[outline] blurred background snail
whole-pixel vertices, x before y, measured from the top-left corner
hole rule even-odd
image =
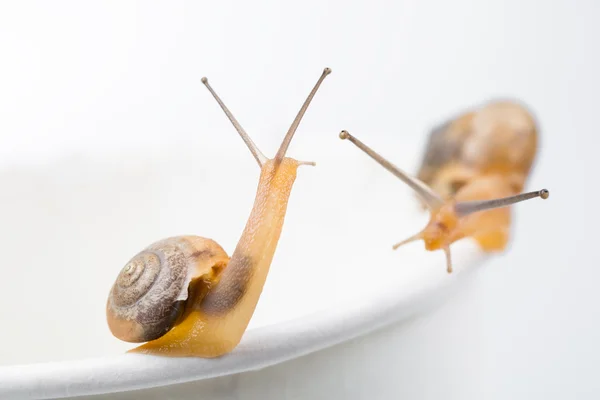
[[[535,197],[548,198],[549,192],[545,189],[526,193],[522,193],[537,151],[538,133],[534,118],[525,107],[515,102],[505,101],[496,101],[485,104],[478,109],[464,113],[433,130],[430,135],[417,177],[412,177],[391,163],[345,130],[340,133],[340,139],[347,139],[412,188],[431,214],[429,222],[422,231],[394,245],[394,249],[417,240],[423,240],[427,250],[432,251],[441,249],[445,252],[448,272],[452,272],[450,245],[456,241],[466,237],[472,237],[485,252],[503,251],[508,243],[511,217],[509,205]]]
[[[132,258],[120,272],[109,294],[106,309],[108,325],[113,335],[124,341],[136,343],[147,342],[131,351],[172,356],[218,357],[233,350],[238,344],[248,325],[262,291],[281,232],[290,194],[299,165],[315,165],[286,157],[286,151],[303,116],[322,82],[331,71],[326,68],[307,98],[284,138],[278,151],[273,159],[267,159],[249,137],[209,84],[206,78],[201,79],[245,142],[261,169],[259,182],[254,204],[243,233],[231,257],[213,240],[196,236],[184,236],[168,238],[152,244]]]

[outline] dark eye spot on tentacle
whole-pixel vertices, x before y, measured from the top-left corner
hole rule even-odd
[[[213,315],[221,315],[235,308],[246,292],[248,284],[253,274],[254,260],[249,256],[241,256],[235,264],[231,263],[228,266],[223,272],[221,280],[206,296],[202,304],[202,309],[205,313]]]

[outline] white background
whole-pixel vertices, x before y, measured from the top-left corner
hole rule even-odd
[[[166,142],[186,147],[206,145],[205,134],[210,134],[219,149],[229,149],[241,158],[248,155],[199,82],[205,74],[266,153],[271,154],[324,66],[334,69],[302,125],[296,143],[306,150],[311,144],[327,151],[330,164],[355,150],[337,140],[339,129],[349,129],[380,150],[377,143],[403,143],[406,136],[418,137],[421,145],[429,128],[453,114],[495,96],[517,97],[531,106],[541,123],[540,155],[530,182],[531,189],[547,187],[552,195],[546,203],[537,201],[515,208],[514,242],[509,250],[486,267],[482,303],[486,310],[483,373],[486,399],[533,399],[596,398],[600,395],[597,373],[600,360],[599,265],[596,252],[598,218],[596,210],[598,159],[598,104],[600,60],[600,4],[591,0],[569,1],[372,1],[359,3],[309,0],[300,2],[255,1],[249,2],[0,2],[0,158],[15,163],[27,157],[41,160],[56,149],[73,152],[91,142],[98,148],[147,146],[158,150]],[[395,149],[386,146],[385,154],[392,158]],[[417,167],[396,161],[407,169]]]

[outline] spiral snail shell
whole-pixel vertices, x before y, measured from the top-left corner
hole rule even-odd
[[[192,281],[207,289],[218,280],[220,273],[229,260],[228,255],[215,241],[197,236],[182,236],[165,239],[152,244],[133,257],[122,269],[111,289],[107,303],[107,318],[109,327],[114,336],[124,341],[136,343],[150,341],[162,336],[174,326],[184,313],[190,293]],[[204,296],[207,290],[200,290],[200,295]]]
[[[534,117],[525,106],[515,101],[499,100],[489,102],[441,124],[430,132],[423,158],[416,177],[429,186],[444,199],[448,199],[456,195],[462,187],[482,174],[501,174],[514,192],[522,191],[533,164],[536,155],[538,142],[538,131]]]
[[[209,358],[218,357],[232,351],[239,343],[251,319],[265,283],[283,226],[289,198],[299,165],[314,165],[313,162],[299,161],[286,156],[287,150],[302,118],[323,80],[331,71],[326,67],[307,98],[285,136],[275,156],[270,160],[260,151],[209,84],[206,78],[202,80],[246,144],[261,170],[254,204],[240,238],[231,257],[214,241],[196,236],[171,237],[152,244],[136,255],[123,267],[109,293],[106,309],[109,328],[115,337],[128,342],[145,343],[129,351],[166,356],[195,356]]]

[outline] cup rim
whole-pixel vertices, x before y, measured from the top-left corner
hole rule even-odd
[[[287,321],[249,329],[236,349],[224,356],[214,359],[190,358],[173,358],[129,353],[111,356],[66,361],[0,366],[0,394],[29,399],[62,398],[77,396],[114,393],[209,379],[268,367],[348,341],[401,321],[425,310],[427,306],[441,303],[442,298],[466,281],[466,277],[489,259],[489,255],[480,250],[472,239],[463,239],[453,245],[453,258],[456,268],[453,274],[447,274],[439,264],[439,259],[425,256],[418,259],[418,269],[431,272],[410,291],[394,290],[393,286],[384,287],[376,296],[357,297],[315,313]]]

